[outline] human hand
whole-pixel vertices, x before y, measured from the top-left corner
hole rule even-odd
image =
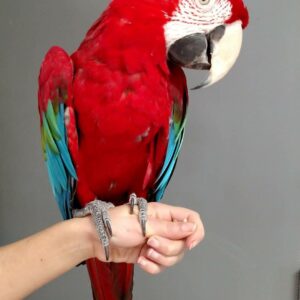
[[[124,205],[116,207],[109,210],[112,223],[113,236],[110,241],[110,261],[115,262],[139,263],[142,269],[151,274],[156,274],[180,261],[183,258],[186,248],[191,249],[197,245],[204,237],[204,229],[198,213],[185,208],[171,206],[160,203],[149,203],[148,207],[147,238],[143,237],[140,224],[137,215],[137,211],[132,215],[129,214],[129,205]],[[100,260],[105,261],[103,250],[96,231],[93,225],[93,232],[92,236],[93,242],[94,256]]]
[[[149,228],[148,233],[149,238],[143,247],[138,262],[143,270],[149,273],[154,274],[162,272],[165,268],[173,266],[181,260],[184,256],[186,248],[190,250],[197,246],[203,240],[205,232],[203,224],[198,213],[189,209],[167,205],[160,203],[151,203],[149,205],[153,211],[153,215],[149,211],[149,215],[153,220],[153,224],[148,225]]]

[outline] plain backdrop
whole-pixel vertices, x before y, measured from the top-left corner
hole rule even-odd
[[[158,276],[150,276],[138,270],[135,277],[135,299],[151,300],[155,299],[252,300],[296,300],[296,274],[300,268],[300,52],[299,24],[300,0],[246,1],[251,14],[251,24],[245,33],[242,53],[236,65],[226,79],[211,88],[190,93],[190,105],[186,138],[177,168],[165,197],[165,202],[188,207],[200,212],[206,227],[206,240],[177,266]],[[107,5],[107,1],[93,0],[32,0],[22,1],[0,0],[0,228],[0,244],[4,245],[36,232],[60,220],[60,216],[51,192],[41,152],[36,94],[39,65],[49,47],[56,44],[71,52],[77,48],[88,28]],[[92,299],[85,267],[78,267],[36,292],[28,299]],[[188,72],[190,86],[199,83],[199,72]]]

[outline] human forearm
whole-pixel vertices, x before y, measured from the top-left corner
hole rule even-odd
[[[91,216],[62,222],[32,236],[7,246],[0,248],[0,299],[22,299],[45,284],[71,269],[81,262],[93,257],[105,262],[105,255],[95,226]],[[186,247],[190,248],[200,242],[204,235],[203,225],[198,214],[186,209],[155,203],[150,203],[148,208],[147,239],[142,234],[141,227],[139,223],[137,213],[130,215],[128,205],[119,206],[111,209],[110,213],[113,235],[110,241],[110,258],[112,262],[121,262],[134,263],[138,262],[145,272],[156,274],[178,262],[183,256]],[[153,243],[155,239],[159,243]]]
[[[90,235],[91,221],[88,217],[83,219],[75,219],[68,221],[62,222],[34,235],[7,246],[0,248],[0,299],[19,299],[23,298],[50,281],[71,269],[81,262],[93,256],[93,250]]]

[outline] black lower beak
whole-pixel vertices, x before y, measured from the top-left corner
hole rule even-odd
[[[174,42],[170,47],[168,53],[169,59],[175,63],[183,67],[188,68],[203,70],[210,70],[211,66],[211,59],[215,42],[221,39],[224,34],[225,30],[225,26],[222,25],[217,27],[207,35],[200,33],[191,34],[184,37]]]

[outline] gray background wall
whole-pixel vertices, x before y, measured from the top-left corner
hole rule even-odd
[[[200,212],[205,223],[207,235],[205,241],[179,265],[154,278],[137,270],[135,284],[136,299],[151,300],[155,299],[254,300],[281,300],[296,299],[295,274],[300,268],[300,83],[300,40],[299,36],[300,20],[300,0],[247,1],[251,14],[251,25],[246,32],[243,50],[239,61],[229,76],[216,86],[199,92],[191,92],[188,129],[181,157],[164,201],[192,208]],[[22,1],[0,0],[0,185],[0,245],[6,244],[33,233],[58,221],[60,217],[51,193],[40,149],[39,125],[36,102],[37,76],[40,62],[48,48],[54,44],[61,45],[70,52],[77,47],[87,29],[107,4],[97,0],[32,0]],[[90,291],[85,269],[81,267],[75,269],[32,295],[29,299],[90,299]],[[198,73],[192,72],[190,79],[191,84],[196,84]]]

